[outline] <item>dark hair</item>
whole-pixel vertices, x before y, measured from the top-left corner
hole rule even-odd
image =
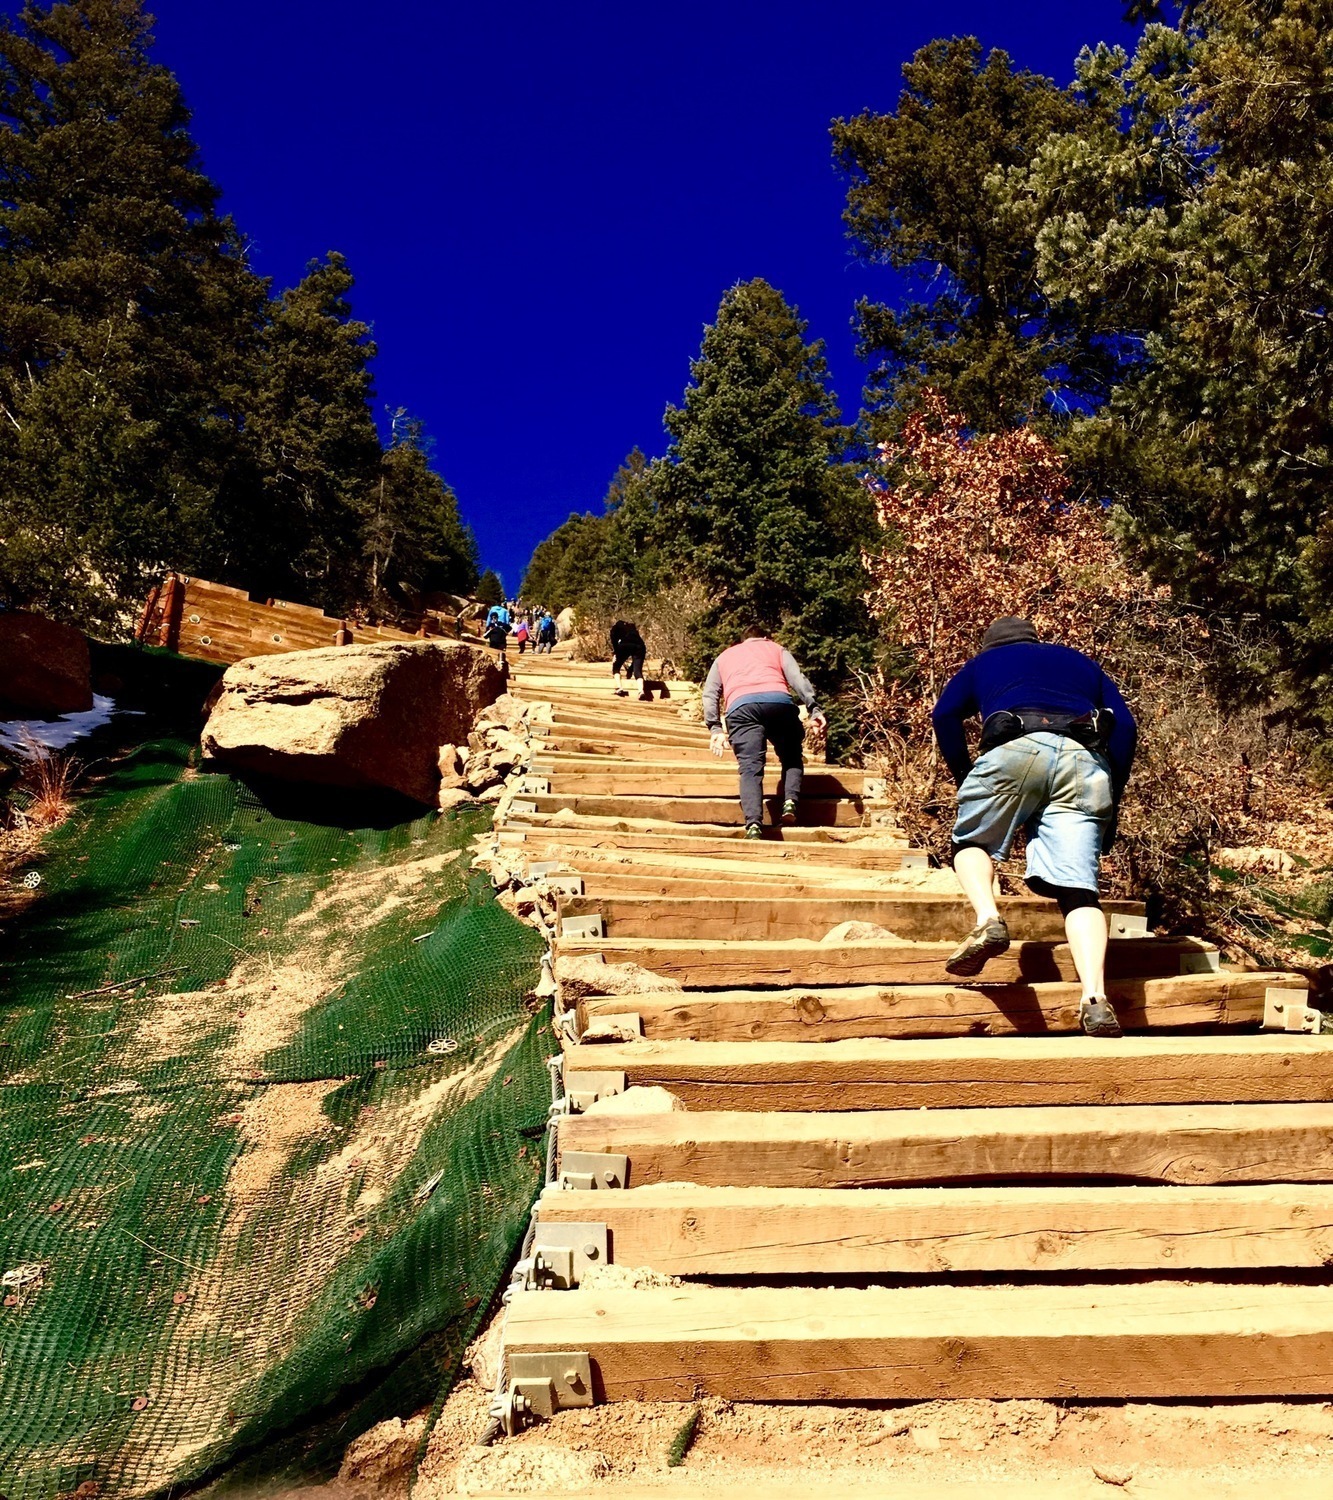
[[[744,627],[740,638],[744,640],[758,638],[769,638],[770,632],[763,624],[757,621],[751,621]]]

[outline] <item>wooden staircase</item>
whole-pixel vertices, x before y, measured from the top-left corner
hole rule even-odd
[[[1086,1039],[1077,1028],[1078,987],[1055,907],[1026,897],[1005,903],[1015,946],[977,982],[957,984],[942,967],[971,914],[897,833],[870,774],[813,765],[801,827],[742,841],[734,762],[712,759],[703,727],[680,718],[679,699],[649,704],[613,697],[608,671],[546,656],[513,662],[515,695],[553,710],[527,779],[497,825],[500,846],[559,894],[555,958],[638,965],[672,984],[600,996],[586,961],[561,996],[566,1089],[589,1107],[558,1120],[558,1168],[573,1185],[548,1187],[538,1206],[538,1243],[574,1244],[593,1225],[596,1259],[660,1275],[514,1294],[505,1328],[508,1357],[586,1355],[595,1400],[916,1400],[942,1397],[1199,1398],[1333,1394],[1333,1038],[1260,1029],[1267,1006],[1303,1007],[1305,982],[1298,974],[1230,972],[1207,942],[1146,935],[1140,905],[1113,902],[1109,992],[1128,1035],[1117,1041]],[[842,923],[873,923],[879,936],[836,933]]]

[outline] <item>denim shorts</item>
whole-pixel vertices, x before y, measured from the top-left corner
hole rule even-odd
[[[959,790],[957,816],[952,836],[955,847],[971,845],[986,849],[998,863],[1007,857],[1019,828],[1027,834],[1027,876],[1060,887],[1096,892],[1102,841],[1113,812],[1111,769],[1103,756],[1062,735],[1038,731],[989,750],[978,759]]]

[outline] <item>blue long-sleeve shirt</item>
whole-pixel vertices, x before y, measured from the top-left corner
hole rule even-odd
[[[948,681],[933,710],[932,720],[940,751],[956,782],[961,785],[971,767],[964,726],[966,719],[979,714],[983,721],[996,711],[1046,711],[1080,715],[1099,707],[1113,710],[1116,723],[1106,751],[1117,794],[1123,790],[1129,775],[1137,743],[1137,725],[1118,688],[1097,663],[1079,651],[1062,645],[1024,642],[990,648],[969,661]]]

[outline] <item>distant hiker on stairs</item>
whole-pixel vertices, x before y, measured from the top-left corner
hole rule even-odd
[[[640,687],[639,701],[652,701],[652,695],[644,685],[644,666],[646,658],[646,646],[640,632],[633,623],[618,619],[610,628],[610,642],[614,654],[612,674],[617,681],[615,691],[618,696],[626,696],[628,690],[619,686],[620,673],[624,670],[627,681],[632,682],[637,679]]]
[[[940,750],[959,787],[957,819],[953,831],[954,871],[976,914],[976,926],[945,964],[949,973],[970,978],[1011,945],[996,903],[998,864],[1006,858],[1020,827],[1027,835],[1026,883],[1036,894],[1056,900],[1064,916],[1068,942],[1082,986],[1080,1024],[1088,1035],[1119,1036],[1121,1030],[1106,995],[1104,974],[1108,932],[1098,893],[1098,861],[1113,839],[1118,805],[1129,775],[1138,737],[1135,722],[1119,690],[1096,662],[1070,647],[1039,642],[1035,628],[1026,620],[1010,616],[993,622],[983,637],[981,651],[948,682],[934,707],[933,722]],[[979,759],[971,763],[963,722],[978,713],[983,721]]]
[[[795,824],[803,778],[803,741],[805,732],[793,694],[807,707],[812,722],[822,726],[827,722],[817,707],[815,691],[790,654],[756,625],[747,631],[742,641],[722,652],[711,667],[703,687],[703,714],[713,755],[722,757],[729,742],[739,764],[741,803],[747,840],[762,836],[763,804],[763,777],[767,746],[772,743],[782,769],[782,824]],[[725,712],[726,728],[724,733],[720,703]]]

